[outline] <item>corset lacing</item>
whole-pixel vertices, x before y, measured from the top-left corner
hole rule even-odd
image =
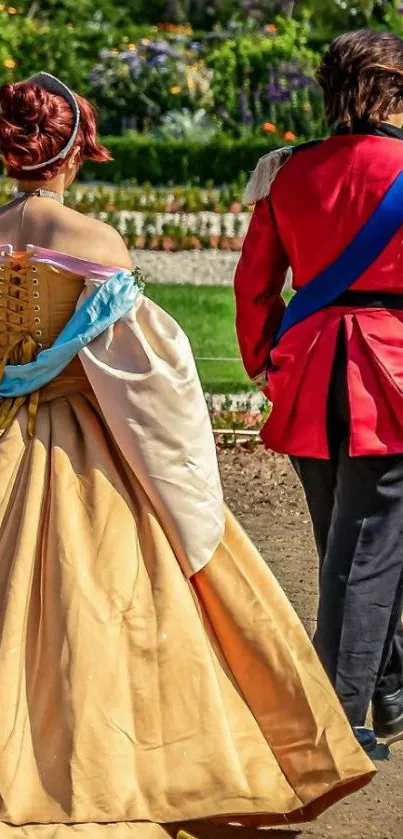
[[[41,330],[34,327],[41,322],[38,316],[33,317],[32,312],[36,313],[40,311],[38,301],[39,295],[37,291],[31,292],[27,278],[27,265],[21,264],[12,259],[0,265],[0,315],[2,323],[1,333],[5,335],[6,343],[12,335],[11,342],[0,353],[0,379],[2,378],[6,364],[14,365],[25,364],[35,359],[41,346],[35,339],[41,335]],[[11,424],[23,404],[28,402],[28,420],[27,433],[30,438],[34,437],[36,415],[39,402],[39,391],[24,396],[7,398],[0,398],[0,438]],[[36,279],[31,281],[34,286],[39,285]],[[30,270],[35,272],[36,268],[32,266]],[[26,276],[20,276],[22,271]]]

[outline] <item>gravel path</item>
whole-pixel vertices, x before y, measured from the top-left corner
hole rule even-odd
[[[239,259],[239,252],[227,252],[218,250],[184,251],[173,253],[161,251],[141,250],[132,250],[133,263],[140,267],[148,278],[150,282],[161,283],[232,286],[236,266]],[[290,283],[290,278],[287,279],[287,287]]]
[[[132,255],[134,263],[139,266],[151,282],[160,283],[166,283],[204,285],[216,285],[231,286],[235,270],[239,257],[239,253],[210,250],[198,251],[182,251],[175,253],[145,250],[133,250]]]
[[[226,501],[252,539],[290,599],[309,634],[314,632],[317,601],[317,560],[307,508],[295,473],[287,459],[267,452],[261,446],[253,452],[225,449],[220,452],[220,466]],[[378,764],[379,773],[370,786],[331,809],[315,823],[290,830],[257,831],[239,828],[239,839],[332,839],[403,839],[403,743],[392,745],[392,756],[390,762]],[[214,829],[209,824],[203,833],[195,832],[199,839],[226,839],[225,830]]]

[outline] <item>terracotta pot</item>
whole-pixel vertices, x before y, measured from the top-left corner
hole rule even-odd
[[[243,242],[243,238],[238,236],[232,238],[232,250],[235,251],[240,251],[242,248]]]
[[[241,204],[238,202],[234,201],[230,207],[230,212],[235,214],[239,214],[241,212],[242,208]]]
[[[231,241],[232,240],[227,237],[220,237],[219,244],[218,246],[220,250],[226,251],[230,251],[231,249]]]
[[[217,235],[210,235],[209,239],[210,247],[214,249],[217,249],[219,245],[220,237]]]
[[[137,236],[135,240],[135,248],[141,250],[145,248],[145,244],[146,240],[145,236]]]
[[[168,236],[164,236],[162,240],[162,249],[167,252],[171,252],[175,249],[175,244],[172,238]]]

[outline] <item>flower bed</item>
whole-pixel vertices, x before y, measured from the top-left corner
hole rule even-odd
[[[160,31],[153,37],[141,38],[114,48],[103,48],[89,76],[90,85],[106,119],[110,121],[114,130],[129,127],[143,132],[160,128],[165,136],[170,135],[169,115],[204,110],[206,117],[202,125],[197,121],[187,125],[193,135],[206,135],[223,128],[238,134],[239,124],[265,131],[265,126],[276,125],[283,132],[309,135],[317,122],[323,123],[323,112],[320,93],[312,75],[319,58],[307,45],[309,30],[306,24],[280,18],[274,23],[249,33],[240,28],[224,34],[223,38],[212,32],[210,37],[199,37],[192,32],[171,35],[170,30]]]
[[[275,23],[254,26],[251,30],[241,24],[210,32],[193,32],[191,28],[151,27],[142,30],[127,19],[121,28],[117,23],[122,11],[116,7],[116,25],[111,25],[97,13],[80,20],[80,8],[70,19],[53,14],[56,5],[52,4],[30,3],[28,16],[23,8],[0,4],[0,83],[25,78],[42,66],[55,75],[62,73],[64,81],[74,89],[89,97],[98,108],[103,132],[117,135],[130,128],[165,139],[180,137],[205,142],[222,131],[239,137],[241,126],[251,129],[259,136],[275,127],[281,135],[310,136],[323,128],[323,111],[314,72],[319,56],[307,46],[311,28],[306,23],[279,17]],[[52,10],[47,19],[42,4]]]
[[[243,186],[237,184],[220,189],[179,188],[172,190],[135,187],[120,189],[105,187],[75,187],[67,193],[66,202],[67,206],[105,221],[120,231],[130,249],[174,251],[216,248],[225,251],[240,249],[249,224],[250,212],[241,202]],[[0,206],[12,198],[14,188],[11,182],[4,180],[0,185]]]
[[[221,411],[210,410],[210,417],[217,448],[240,448],[253,451],[260,443],[260,431],[266,420],[269,414],[270,409],[267,402],[260,411],[254,411],[246,404],[243,409],[234,410],[229,407],[223,406]],[[208,398],[206,403],[209,405]]]
[[[236,183],[217,189],[211,184],[204,188],[192,187],[154,188],[150,185],[115,188],[104,185],[85,186],[80,184],[69,190],[66,197],[67,204],[72,208],[84,213],[119,212],[129,211],[138,213],[179,214],[209,212],[217,215],[225,213],[238,214],[247,210],[243,200],[246,183],[246,176],[242,175]],[[11,187],[7,186],[8,193]]]
[[[82,212],[91,214],[107,222],[120,231],[130,249],[139,249],[173,251],[215,248],[222,250],[240,250],[250,219],[250,210],[242,202],[245,180],[237,184],[217,190],[211,186],[205,189],[190,187],[171,190],[135,187],[125,189],[91,188],[77,187],[66,196],[68,205]]]
[[[173,214],[165,213],[149,214],[123,212],[119,213],[99,213],[101,219],[108,222],[121,232],[129,248],[171,251],[216,248],[223,250],[240,250],[249,223],[250,213],[234,213],[216,214],[208,212],[195,214]]]
[[[213,134],[222,130],[239,137],[241,126],[251,128],[257,134],[278,130],[282,135],[309,136],[324,132],[323,109],[314,74],[324,43],[338,31],[370,25],[371,9],[374,14],[373,24],[401,34],[403,25],[400,5],[390,0],[307,3],[290,0],[204,0],[134,0],[119,5],[110,0],[74,2],[70,0],[20,0],[16,5],[0,3],[0,83],[26,78],[42,66],[55,75],[61,74],[68,85],[92,99],[99,111],[104,131],[116,135],[129,128],[165,137],[186,137],[205,141]],[[281,15],[274,20],[269,17],[276,11]]]

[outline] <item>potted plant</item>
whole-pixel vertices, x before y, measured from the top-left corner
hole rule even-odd
[[[126,222],[126,241],[128,249],[131,250],[137,247],[137,227],[135,219],[133,217],[129,217]]]
[[[163,225],[161,241],[162,249],[167,252],[171,252],[176,249],[175,246],[176,230],[175,226],[168,222]]]
[[[228,235],[226,220],[224,213],[221,217],[220,226],[220,234],[218,246],[221,250],[227,251],[231,249],[231,241]]]
[[[158,237],[156,233],[156,215],[149,213],[147,213],[144,218],[144,224],[145,244],[145,248],[149,250],[155,249],[158,245]]]
[[[234,217],[233,224],[233,233],[232,248],[234,251],[238,251],[242,249],[243,239],[241,235],[240,235],[242,227],[242,220],[239,214]]]

